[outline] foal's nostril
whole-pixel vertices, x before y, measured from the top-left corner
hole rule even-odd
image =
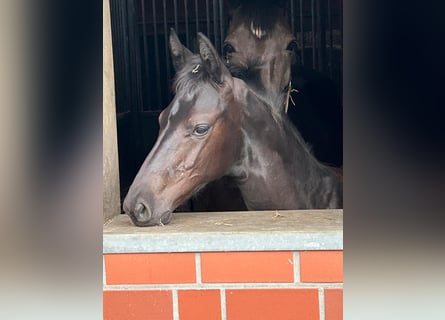
[[[152,215],[152,213],[149,207],[144,205],[143,203],[137,203],[135,207],[134,212],[135,215],[138,220],[148,221],[151,219]]]

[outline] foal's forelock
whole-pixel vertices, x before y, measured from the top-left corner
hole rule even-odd
[[[216,82],[212,80],[212,78],[203,66],[203,63],[201,59],[197,54],[191,58],[191,63],[187,63],[183,68],[176,73],[175,79],[172,86],[172,91],[175,93],[181,90],[185,90],[185,92],[191,92],[197,89],[204,83],[208,83],[215,87],[218,86]]]
[[[255,22],[251,21],[250,26],[250,30],[254,36],[255,36],[259,39],[260,39],[267,34],[267,31],[261,28],[262,27],[253,23]]]

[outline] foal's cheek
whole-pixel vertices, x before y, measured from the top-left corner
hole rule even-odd
[[[233,126],[231,121],[225,121],[219,123],[215,128],[214,142],[213,140],[212,143],[214,147],[213,154],[213,158],[218,157],[219,161],[213,161],[217,164],[224,167],[223,169],[231,164],[231,162],[233,159],[234,150],[236,147],[237,143],[233,138],[238,138],[236,134],[236,130]]]

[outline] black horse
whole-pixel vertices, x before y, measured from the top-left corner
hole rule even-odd
[[[303,137],[311,146],[317,159],[327,164],[338,167],[342,166],[342,106],[341,99],[335,84],[328,76],[304,66],[300,62],[298,44],[289,26],[287,13],[285,7],[286,1],[237,0],[239,1],[228,1],[231,5],[231,19],[224,45],[223,54],[224,61],[233,76],[243,79],[256,93],[264,98],[278,112],[286,112],[291,120],[297,127]],[[295,106],[289,105],[289,95],[292,95]]]

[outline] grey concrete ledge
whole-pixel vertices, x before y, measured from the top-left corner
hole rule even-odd
[[[177,252],[238,251],[310,250],[343,250],[343,210],[291,210],[289,211],[260,211],[238,212],[208,213],[175,213],[171,223],[165,226],[145,227],[146,228],[135,227],[127,216],[120,215],[107,222],[103,229],[103,253]]]

